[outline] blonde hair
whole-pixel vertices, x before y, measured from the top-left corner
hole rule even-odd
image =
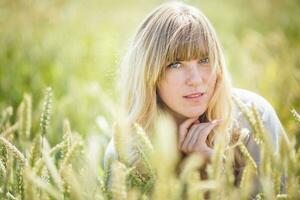
[[[159,84],[164,75],[166,66],[170,63],[178,59],[183,60],[189,60],[195,58],[201,58],[207,55],[217,77],[217,81],[214,93],[209,103],[206,113],[207,120],[219,119],[223,119],[225,122],[214,131],[215,134],[223,132],[230,126],[232,109],[230,89],[231,87],[222,50],[214,29],[209,21],[203,13],[197,8],[178,2],[171,2],[163,4],[155,9],[144,21],[139,28],[120,66],[120,88],[122,105],[125,111],[126,121],[130,123],[138,123],[148,131],[153,125],[155,117],[158,113],[160,108],[158,101],[158,95],[156,91]],[[209,138],[210,145],[213,140]]]

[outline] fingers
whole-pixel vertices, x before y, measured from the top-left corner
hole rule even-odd
[[[207,146],[206,144],[206,140],[208,135],[212,130],[214,128],[222,122],[222,120],[213,120],[215,121],[194,125],[192,126],[186,135],[186,136],[181,147],[181,150],[186,153],[187,153],[201,149],[205,150]]]
[[[197,135],[199,136],[195,138],[196,139],[192,141],[193,143],[191,144],[193,147],[197,145],[204,146],[202,145],[206,146],[206,140],[208,136],[211,132],[213,129],[214,128],[218,125],[216,124],[209,124],[209,125],[202,129],[201,132],[202,130],[201,134]]]
[[[206,145],[206,141],[207,137],[212,130],[214,128],[218,125],[221,124],[222,121],[220,120],[215,120],[211,122],[209,126],[207,126],[203,129],[200,131],[203,133],[199,134],[199,135],[195,141],[194,146],[197,145],[201,146],[202,145]]]
[[[181,147],[183,142],[185,138],[187,133],[188,133],[188,130],[192,123],[196,121],[198,119],[196,118],[190,118],[186,120],[179,126],[179,138],[178,142],[179,147]]]
[[[200,124],[196,124],[192,125],[192,126],[189,130],[185,138],[181,147],[181,149],[188,151],[190,151],[188,147],[192,147],[190,145],[191,141],[196,139],[197,138],[200,131],[207,126],[209,126],[210,123],[202,123]]]
[[[207,124],[206,122],[204,126],[198,126],[197,129],[194,130],[195,133],[191,135],[193,135],[193,136],[188,142],[188,149],[190,152],[190,149],[193,149],[196,143],[198,138],[200,137],[205,137],[206,139],[207,135],[205,136],[203,136],[203,132],[202,134],[203,130],[204,130],[208,127],[211,126],[211,122],[208,122]]]

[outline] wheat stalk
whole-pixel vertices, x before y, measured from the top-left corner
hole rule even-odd
[[[17,121],[15,124],[7,128],[3,131],[4,132],[0,134],[1,135],[5,138],[8,138],[10,135],[11,134],[18,130],[19,128],[19,124]]]
[[[0,142],[7,150],[9,152],[17,158],[17,159],[20,163],[20,164],[24,165],[26,162],[27,161],[24,155],[10,142],[1,136],[0,137]]]
[[[50,123],[50,116],[52,100],[52,90],[49,86],[46,90],[46,95],[43,107],[42,113],[40,118],[40,122],[41,134],[43,138],[46,135],[49,123]]]
[[[111,189],[112,193],[112,199],[117,200],[126,200],[127,198],[126,179],[126,166],[121,163],[117,161],[114,161],[112,164],[112,185]]]
[[[294,109],[292,109],[291,112],[294,117],[296,120],[297,121],[300,123],[300,116],[298,112]]]

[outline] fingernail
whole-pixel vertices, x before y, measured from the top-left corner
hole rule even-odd
[[[223,122],[223,120],[221,119],[215,119],[217,120],[213,120],[212,123],[213,124],[215,124]]]

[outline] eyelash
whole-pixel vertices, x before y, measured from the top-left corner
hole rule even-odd
[[[209,62],[209,58],[207,57],[200,59],[200,63],[202,63],[203,60],[204,62],[204,64],[208,64]]]
[[[168,65],[168,67],[173,68],[179,68],[179,66],[177,67],[173,67],[177,65],[182,65],[182,63],[181,63],[177,61],[177,62],[172,63]]]
[[[168,67],[172,68],[176,68],[175,69],[180,67],[182,64],[181,62],[177,61],[176,62],[169,64]],[[209,62],[209,58],[207,57],[200,59],[198,63],[201,64],[208,64]],[[177,65],[180,65],[176,67],[173,67]]]

